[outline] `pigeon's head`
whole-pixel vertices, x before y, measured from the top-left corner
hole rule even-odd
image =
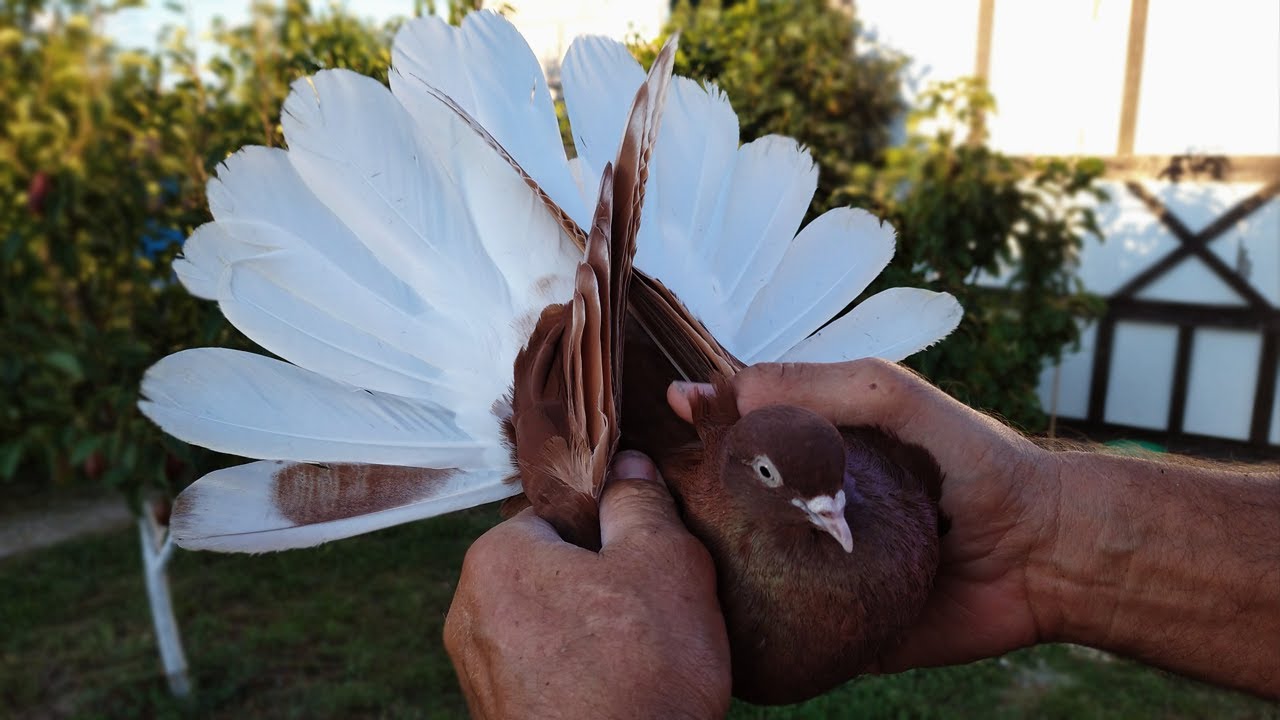
[[[772,516],[798,529],[815,530],[829,534],[845,552],[852,552],[853,538],[845,514],[847,499],[845,489],[846,452],[841,434],[828,420],[806,409],[784,405],[772,405],[752,411],[733,424],[723,439],[721,475],[727,490],[752,504],[765,506]]]

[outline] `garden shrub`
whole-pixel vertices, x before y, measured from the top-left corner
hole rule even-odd
[[[180,28],[171,30],[159,51],[144,52],[114,48],[101,31],[107,14],[136,3],[28,0],[0,5],[0,188],[0,262],[4,285],[0,294],[0,481],[68,483],[80,478],[99,479],[137,496],[144,488],[181,486],[220,459],[165,436],[135,409],[143,370],[163,356],[185,348],[209,345],[250,347],[222,318],[215,304],[193,298],[175,282],[170,264],[185,237],[208,218],[204,185],[226,155],[247,144],[280,144],[278,113],[291,81],[325,67],[346,67],[385,79],[393,27],[375,27],[337,10],[318,14],[304,1],[256,5],[250,24],[213,29],[223,55],[202,72],[191,42]]]

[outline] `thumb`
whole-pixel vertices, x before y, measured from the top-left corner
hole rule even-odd
[[[685,531],[674,502],[654,463],[645,455],[636,451],[623,451],[615,457],[601,497],[600,514],[602,548],[636,543],[643,544],[647,538]]]

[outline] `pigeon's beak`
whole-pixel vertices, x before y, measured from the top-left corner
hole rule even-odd
[[[834,496],[822,495],[805,500],[796,499],[792,502],[805,511],[810,521],[816,526],[831,535],[847,553],[851,553],[853,546],[852,534],[844,514],[846,499],[844,491],[840,490]]]

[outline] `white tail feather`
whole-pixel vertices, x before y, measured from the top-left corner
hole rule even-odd
[[[593,195],[598,186],[604,166],[615,159],[633,98],[647,76],[622,43],[600,36],[585,36],[574,39],[563,60],[561,76],[566,108],[569,119],[579,167],[576,177],[585,194]],[[637,253],[644,252],[643,243],[639,243]],[[651,200],[646,194],[646,209]]]
[[[218,175],[209,182],[207,192],[211,212],[217,222],[239,221],[265,223],[305,242],[307,246],[339,268],[345,277],[410,315],[416,316],[427,312],[428,307],[421,296],[375,257],[335,214],[311,192],[290,162],[288,153],[281,149],[250,146],[234,154],[219,167]],[[182,250],[189,255],[190,239]]]
[[[783,362],[837,362],[866,357],[876,357],[896,362],[924,349],[951,333],[958,326],[964,311],[954,297],[948,294],[913,288],[891,288],[865,299],[849,312],[794,347],[780,358]]]
[[[411,19],[398,32],[392,54],[391,88],[399,100],[419,121],[436,113],[438,104],[425,90],[429,85],[449,97],[480,123],[529,174],[537,179],[541,188],[582,227],[588,227],[595,198],[585,203],[566,167],[566,159],[548,87],[537,59],[517,30],[499,14],[489,11],[469,13],[458,28],[435,16]],[[624,114],[631,97],[622,106]],[[614,144],[622,129],[619,125]]]
[[[441,369],[466,364],[470,348],[465,344],[423,344],[419,339],[433,335],[457,335],[460,329],[449,317],[424,309],[419,316],[410,315],[353,281],[340,268],[295,237],[274,226],[228,220],[203,226],[187,243],[183,265],[207,275],[218,275],[216,297],[226,318],[249,337],[268,350],[308,370],[367,389],[444,402],[464,398],[454,389],[465,376],[449,376]],[[228,246],[236,256],[217,252]]]
[[[231,467],[206,475],[185,491],[176,503],[171,532],[178,545],[187,549],[232,552],[263,552],[303,548],[510,497],[520,491],[520,485],[493,471],[446,472],[370,466],[321,466],[265,461]]]
[[[722,301],[729,313],[728,324],[734,332],[739,328],[753,298],[769,281],[792,241],[817,187],[818,170],[809,153],[791,138],[769,135],[741,147],[734,170],[733,188],[726,211],[726,221],[712,265],[716,268],[722,283]]]
[[[787,250],[768,284],[758,292],[748,311],[735,343],[744,362],[753,363],[776,359],[834,317],[860,294],[890,261],[894,250],[894,231],[864,210],[838,207],[818,217],[800,232]]]
[[[352,231],[380,262],[435,306],[464,305],[478,313],[495,313],[508,306],[508,289],[484,251],[463,197],[445,169],[433,161],[436,153],[413,120],[387,89],[372,79],[347,71],[332,69],[295,82],[284,108],[282,124],[289,146],[288,157],[313,193]]]
[[[493,418],[487,435],[478,437],[459,428],[453,412],[432,403],[410,400],[349,386],[271,358],[222,348],[203,348],[180,352],[158,362],[143,377],[141,410],[167,432],[186,441],[223,452],[265,459],[375,463],[418,467],[473,468],[502,467],[510,462],[502,445],[498,420]]]

